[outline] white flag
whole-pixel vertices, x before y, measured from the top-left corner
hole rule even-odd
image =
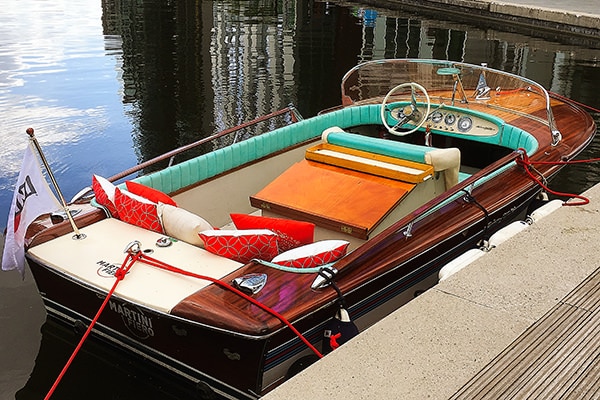
[[[25,153],[21,170],[16,185],[8,218],[5,243],[2,260],[2,270],[12,270],[17,268],[24,277],[25,260],[24,251],[24,241],[27,228],[38,216],[55,211],[61,208],[60,204],[50,189],[42,173],[41,167],[32,145],[30,141]]]

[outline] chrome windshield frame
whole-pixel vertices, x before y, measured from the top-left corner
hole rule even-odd
[[[548,126],[552,145],[556,146],[563,137],[556,125],[551,105],[549,93],[542,85],[530,79],[507,72],[490,68],[485,65],[477,65],[461,62],[444,60],[424,59],[383,59],[369,61],[358,65],[348,71],[344,76],[341,83],[342,104],[345,106],[372,101],[383,98],[390,89],[403,82],[398,82],[404,78],[404,82],[416,82],[424,86],[429,90],[428,82],[435,88],[443,81],[435,77],[436,69],[456,69],[461,71],[460,75],[469,77],[466,89],[475,91],[476,79],[483,75],[491,85],[493,90],[526,90],[542,97],[545,101],[546,117],[544,121]],[[461,85],[465,84],[465,79],[455,78],[460,80]],[[504,83],[505,88],[493,83]],[[377,75],[377,70],[385,72]],[[473,96],[472,100],[481,101]],[[451,76],[444,82],[447,84]],[[520,112],[516,108],[514,112]],[[362,74],[363,70],[368,72]]]

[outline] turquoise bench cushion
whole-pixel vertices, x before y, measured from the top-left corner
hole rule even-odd
[[[342,132],[330,132],[327,136],[327,142],[331,144],[356,150],[360,150],[372,153],[406,160],[421,163],[425,163],[425,154],[436,148],[418,145],[364,136]]]
[[[293,145],[319,137],[324,130],[332,126],[339,126],[343,128],[359,125],[379,123],[379,106],[364,106],[341,109],[298,122],[251,138],[183,162],[160,171],[136,178],[136,181],[167,193],[171,193],[202,180],[213,177],[228,170],[269,155]]]

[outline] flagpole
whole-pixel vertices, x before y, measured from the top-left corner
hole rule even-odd
[[[26,133],[30,136],[30,139],[33,143],[40,157],[51,180],[51,181],[55,188],[67,217],[69,220],[73,230],[75,234],[74,239],[81,239],[85,238],[85,234],[81,234],[78,228],[75,223],[68,206],[64,198],[56,180],[45,157],[37,139],[34,134],[34,129],[30,127],[26,129]]]

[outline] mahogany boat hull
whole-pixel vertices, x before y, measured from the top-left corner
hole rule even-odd
[[[205,383],[220,396],[232,398],[255,398],[270,388],[263,388],[264,373],[288,377],[317,359],[297,337],[284,328],[262,336],[243,335],[196,323],[168,314],[160,313],[138,304],[113,296],[93,329],[96,336],[122,349],[136,353],[188,379],[194,384]],[[350,273],[347,279],[339,282],[341,288],[346,291],[345,298],[351,317],[361,329],[368,327],[436,284],[438,271],[449,261],[473,247],[490,233],[483,217],[470,226],[466,226],[412,258],[387,267],[385,272],[358,286]],[[88,326],[103,301],[105,294],[57,272],[30,258],[29,264],[49,314],[61,321],[81,330]],[[338,307],[333,299],[327,306],[302,316],[294,325],[316,346],[321,346],[325,324],[336,314]],[[499,228],[523,215],[540,190],[536,188],[526,193],[518,200],[488,216],[495,219]],[[398,243],[396,254],[402,260],[402,243]],[[365,265],[358,273],[363,273],[372,266]],[[231,370],[241,370],[244,374],[232,374]],[[374,247],[373,252],[384,251]]]

